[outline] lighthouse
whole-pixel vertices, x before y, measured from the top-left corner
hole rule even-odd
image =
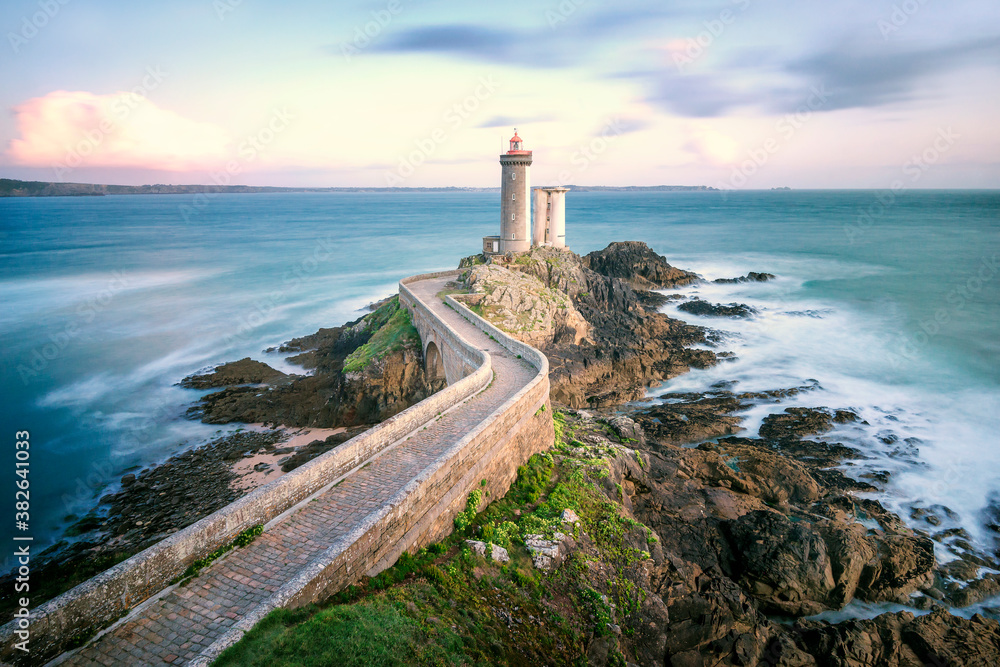
[[[532,163],[532,152],[524,150],[523,143],[515,128],[514,136],[510,140],[510,150],[500,156],[501,172],[501,220],[499,246],[499,253],[528,251],[532,245],[529,231],[531,222],[530,215],[531,210],[530,167]]]
[[[563,187],[547,187],[531,189],[530,180],[530,167],[532,163],[532,152],[524,149],[523,141],[515,128],[508,152],[500,155],[501,173],[501,217],[500,234],[483,237],[483,255],[488,256],[526,252],[533,247],[544,247],[567,249],[565,224],[565,195],[570,189]],[[534,198],[534,221],[532,226],[532,194]]]

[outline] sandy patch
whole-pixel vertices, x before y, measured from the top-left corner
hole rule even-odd
[[[264,484],[271,482],[286,474],[282,471],[278,462],[294,454],[297,449],[316,440],[324,440],[330,436],[347,431],[344,427],[331,429],[317,428],[303,428],[291,429],[278,427],[287,434],[287,439],[277,443],[274,450],[270,452],[260,452],[240,460],[233,464],[232,469],[238,478],[230,484],[234,490],[248,492]],[[251,424],[244,427],[248,430],[270,430],[262,424]],[[256,470],[256,466],[261,466],[261,470]],[[267,464],[267,468],[260,464]]]

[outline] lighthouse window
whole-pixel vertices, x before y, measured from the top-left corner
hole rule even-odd
[[[516,200],[516,193],[515,193],[513,194],[512,195],[512,200]]]
[[[513,173],[511,174],[512,180],[516,180],[516,173]]]
[[[516,214],[513,214],[512,212],[512,220],[515,220],[516,218]]]

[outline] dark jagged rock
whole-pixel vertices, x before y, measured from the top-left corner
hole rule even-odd
[[[644,243],[631,241],[611,243],[605,250],[592,252],[583,258],[583,265],[601,275],[625,280],[634,290],[647,290],[680,287],[700,280],[696,274],[673,267]]]
[[[792,637],[801,649],[822,659],[821,663],[846,667],[957,665],[985,667],[1000,663],[1000,622],[978,615],[965,619],[940,610],[918,618],[908,612],[887,613],[870,620],[849,621],[835,625],[812,621],[799,621],[792,630]]]
[[[715,304],[696,298],[678,305],[678,309],[691,314],[702,316],[721,317],[748,318],[758,313],[751,307],[744,304],[732,303],[727,305],[719,304]]]
[[[215,368],[212,372],[205,374],[188,376],[181,381],[180,385],[188,388],[203,389],[250,384],[277,383],[289,376],[272,368],[265,363],[253,360],[248,357],[237,361],[223,364]]]
[[[595,480],[623,514],[650,527],[658,537],[643,567],[620,573],[641,592],[642,605],[623,620],[619,644],[627,662],[667,665],[849,665],[994,664],[1000,655],[1000,623],[978,616],[969,621],[940,610],[916,620],[911,613],[884,614],[871,620],[836,623],[800,620],[792,626],[769,621],[765,612],[798,617],[841,607],[853,600],[908,602],[932,610],[945,595],[932,586],[933,551],[928,539],[912,531],[875,501],[852,498],[815,480],[813,467],[770,448],[771,441],[739,439],[689,450],[655,442],[650,432],[637,439],[634,427],[625,435],[588,415],[567,418],[565,427],[573,437],[573,456],[588,456],[588,451],[607,453],[610,440],[642,451],[620,450],[610,460],[607,474]],[[882,526],[877,532],[857,522],[874,518]],[[600,573],[585,574],[588,585],[601,586]]]
[[[773,402],[815,389],[817,385],[813,384],[772,391],[735,393],[718,388],[705,393],[671,393],[660,395],[658,404],[637,411],[634,417],[656,441],[672,445],[692,444],[711,438],[737,433],[743,420],[739,413],[758,403]],[[840,458],[850,458],[856,451],[846,447]]]
[[[749,272],[746,276],[735,278],[717,279],[712,282],[722,284],[733,284],[759,282],[764,282],[775,279],[775,275],[768,273]]]
[[[645,431],[658,442],[674,445],[682,445],[701,441],[717,436],[733,434],[739,431],[742,420],[736,413],[750,407],[751,403],[729,392],[707,394],[672,394],[660,397],[666,401],[638,413],[634,416],[642,425]]]
[[[860,420],[856,414],[847,410],[838,410],[834,411],[826,408],[787,408],[784,413],[768,415],[764,420],[759,430],[759,434],[763,438],[779,440],[792,439],[798,439],[808,436],[821,434],[832,430],[835,424],[851,423]]]
[[[726,524],[734,553],[733,567],[728,575],[763,603],[766,611],[798,616],[821,612],[835,585],[831,560],[823,536],[808,524],[793,522],[779,512],[759,510],[747,514]]]

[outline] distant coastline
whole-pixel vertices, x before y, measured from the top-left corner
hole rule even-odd
[[[0,179],[0,197],[102,196],[109,195],[186,194],[211,193],[248,194],[269,193],[320,193],[467,192],[481,192],[488,193],[499,192],[499,188],[455,187],[285,187],[234,185],[227,186],[205,185],[178,185],[160,184],[136,186],[120,185],[23,181],[11,179]],[[575,191],[714,191],[717,189],[707,186],[585,186],[567,185]]]

